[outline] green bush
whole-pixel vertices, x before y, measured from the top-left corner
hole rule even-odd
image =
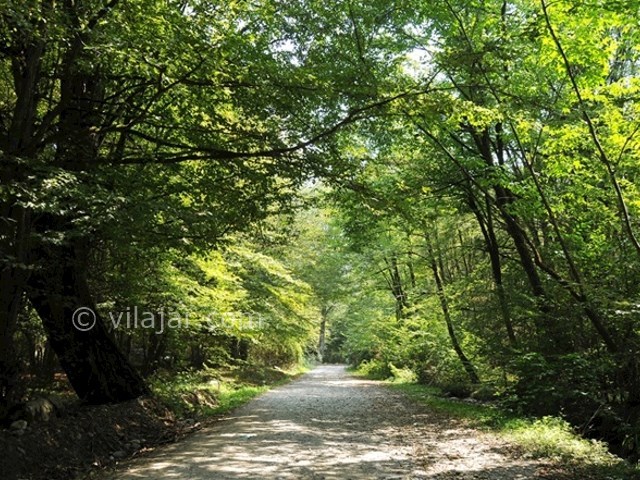
[[[407,368],[399,368],[389,362],[389,368],[393,377],[393,381],[399,383],[414,383],[416,380],[416,375],[411,369]]]
[[[358,373],[368,378],[382,380],[392,377],[392,372],[387,362],[379,361],[381,360],[372,359],[370,360],[365,360],[361,362],[357,369]]]
[[[567,461],[597,465],[612,465],[620,463],[620,459],[608,452],[606,444],[598,441],[585,439],[576,434],[570,424],[561,418],[547,416],[533,421],[514,420],[506,423],[503,430],[509,439],[522,446],[537,456],[552,458],[559,458]]]
[[[539,416],[563,414],[574,424],[586,424],[601,408],[604,400],[601,395],[604,372],[602,363],[585,355],[572,354],[549,358],[536,353],[530,353],[519,358],[512,363],[512,370],[518,380],[506,390],[503,401],[504,405],[515,411]]]

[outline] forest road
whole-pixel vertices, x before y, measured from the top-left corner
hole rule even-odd
[[[286,479],[478,479],[505,480],[542,478],[535,473],[543,464],[510,456],[508,446],[492,436],[463,426],[456,422],[433,413],[404,396],[376,382],[350,376],[343,365],[319,366],[292,383],[274,389],[232,412],[215,424],[194,434],[179,442],[123,464],[107,478],[125,480]]]

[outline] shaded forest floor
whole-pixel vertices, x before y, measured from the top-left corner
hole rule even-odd
[[[26,419],[20,429],[6,425],[0,431],[0,478],[4,480],[66,480],[81,477],[114,465],[123,460],[146,453],[162,445],[174,442],[212,422],[224,412],[241,404],[275,384],[279,384],[295,376],[298,372],[286,372],[276,369],[248,367],[215,372],[202,372],[178,375],[169,380],[170,374],[161,374],[151,380],[155,395],[113,405],[81,405],[64,386],[64,381],[57,382],[57,392],[53,394],[42,392],[40,397],[52,400],[56,407],[49,421]]]
[[[142,450],[175,440],[184,432],[185,425],[177,420],[172,411],[155,399],[141,398],[124,403],[115,405],[90,406],[70,405],[60,416],[45,423],[31,423],[23,430],[8,429],[0,431],[0,448],[4,454],[0,458],[1,477],[6,480],[21,479],[71,479],[92,468],[101,468]]]

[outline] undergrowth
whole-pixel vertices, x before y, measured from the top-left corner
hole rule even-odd
[[[287,382],[308,370],[306,366],[297,366],[286,370],[275,368],[268,368],[250,365],[235,367],[230,367],[218,370],[210,369],[167,374],[159,372],[150,379],[151,388],[155,396],[165,404],[179,417],[206,417],[225,413],[245,403],[273,387]]]
[[[442,397],[440,388],[398,381],[389,383],[391,388],[404,392],[411,398],[430,407],[434,410],[462,420],[470,426],[494,432],[521,449],[524,453],[533,457],[546,458],[567,466],[579,479],[625,480],[640,479],[640,470],[609,452],[605,443],[594,440],[588,440],[575,433],[569,423],[559,417],[526,418],[513,415],[491,404],[473,403]]]

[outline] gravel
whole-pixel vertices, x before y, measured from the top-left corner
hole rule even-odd
[[[543,464],[533,460],[514,457],[508,445],[488,434],[467,428],[458,422],[434,413],[376,382],[349,376],[343,366],[320,366],[293,383],[270,391],[228,415],[213,426],[196,433],[180,442],[157,450],[147,456],[126,463],[108,477],[126,480],[143,479],[203,480],[220,479],[469,479],[508,480],[542,478]]]

